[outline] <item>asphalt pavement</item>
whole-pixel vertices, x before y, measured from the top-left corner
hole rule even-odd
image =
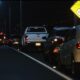
[[[7,46],[0,46],[0,80],[67,80],[63,78],[52,71],[46,68],[40,64],[36,62],[28,57],[27,57],[24,55],[12,49]]]

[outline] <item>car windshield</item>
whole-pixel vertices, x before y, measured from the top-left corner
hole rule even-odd
[[[65,38],[67,40],[69,40],[75,38],[76,32],[76,30],[74,29],[70,30],[54,30],[53,35],[56,36],[61,36]]]

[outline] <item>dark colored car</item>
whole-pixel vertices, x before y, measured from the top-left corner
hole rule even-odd
[[[15,34],[10,34],[12,35],[8,35],[8,45],[10,46],[19,47],[20,45],[20,36]]]
[[[75,38],[76,30],[75,28],[63,27],[59,28],[61,27],[57,27],[56,29],[55,27],[52,33],[47,40],[46,44],[45,45],[44,56],[43,54],[45,61],[46,59],[46,63],[47,62],[52,66],[59,66],[61,63],[60,50],[61,52],[61,46],[65,44],[63,43],[66,43],[71,40]],[[64,49],[63,51],[65,51]]]
[[[59,45],[56,45],[52,44],[54,45],[50,44],[51,45],[48,44],[44,53],[46,55],[44,57],[47,62],[53,67],[56,66],[56,68],[60,69],[64,69],[70,72],[71,73],[76,73],[74,74],[79,73],[80,75],[80,42],[76,42],[78,41],[75,39],[73,39],[71,40],[67,41],[69,42],[65,42]]]
[[[48,38],[47,43],[46,41],[45,47],[44,54],[43,54],[45,61],[49,63],[51,66],[56,65],[56,66],[60,64],[60,57],[58,56],[60,56],[59,52],[60,48],[59,48],[62,44],[63,46],[64,40],[64,38],[63,37],[55,36],[56,37],[52,37]]]
[[[64,38],[65,42],[69,41],[70,40],[75,38],[76,32],[76,28],[74,27],[67,27],[63,26],[65,27],[54,27],[52,32],[52,36],[60,36]]]

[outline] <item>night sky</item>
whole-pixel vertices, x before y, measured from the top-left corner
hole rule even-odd
[[[64,1],[64,0],[61,1],[57,0],[59,1],[53,0],[55,1],[22,1],[22,29],[26,27],[23,26],[38,25],[43,25],[45,24],[51,26],[70,26],[74,24],[74,15],[70,10],[71,5],[72,7],[73,1],[67,1],[69,0]],[[20,2],[18,1],[3,1],[1,5],[0,6],[0,23],[1,27],[0,25],[1,31],[3,27],[3,31],[7,31],[10,32],[8,31],[13,32],[11,31],[16,32],[14,31],[19,32],[20,30]],[[11,27],[9,27],[9,17],[10,17],[11,21]],[[9,8],[9,7],[11,8],[11,12],[9,16]],[[80,19],[76,18],[77,22],[79,22],[79,20]],[[10,16],[11,15],[11,18]]]
[[[40,23],[45,24],[53,25],[58,24],[56,25],[63,23],[67,23],[69,19],[70,20],[71,20],[69,16],[70,16],[72,15],[68,14],[69,10],[70,9],[66,8],[70,6],[66,6],[69,4],[64,2],[58,1],[48,1],[44,2],[46,1],[41,2],[39,1],[40,2],[32,1],[34,2],[30,2],[26,3],[28,2],[24,3],[24,5],[29,5],[26,7],[24,6],[24,9],[27,11],[24,11],[24,12],[26,16],[23,16],[29,19],[27,19],[27,23],[31,23],[30,22],[34,24],[42,24]]]

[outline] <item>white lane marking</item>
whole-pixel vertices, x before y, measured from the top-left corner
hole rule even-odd
[[[18,52],[29,58],[34,61],[38,63],[39,64],[40,64],[53,72],[62,77],[66,79],[64,80],[73,80],[73,79],[67,76],[60,72],[56,70],[44,63],[36,59],[25,53],[20,51],[21,50],[17,50],[11,47],[8,48],[14,49],[13,50]]]

